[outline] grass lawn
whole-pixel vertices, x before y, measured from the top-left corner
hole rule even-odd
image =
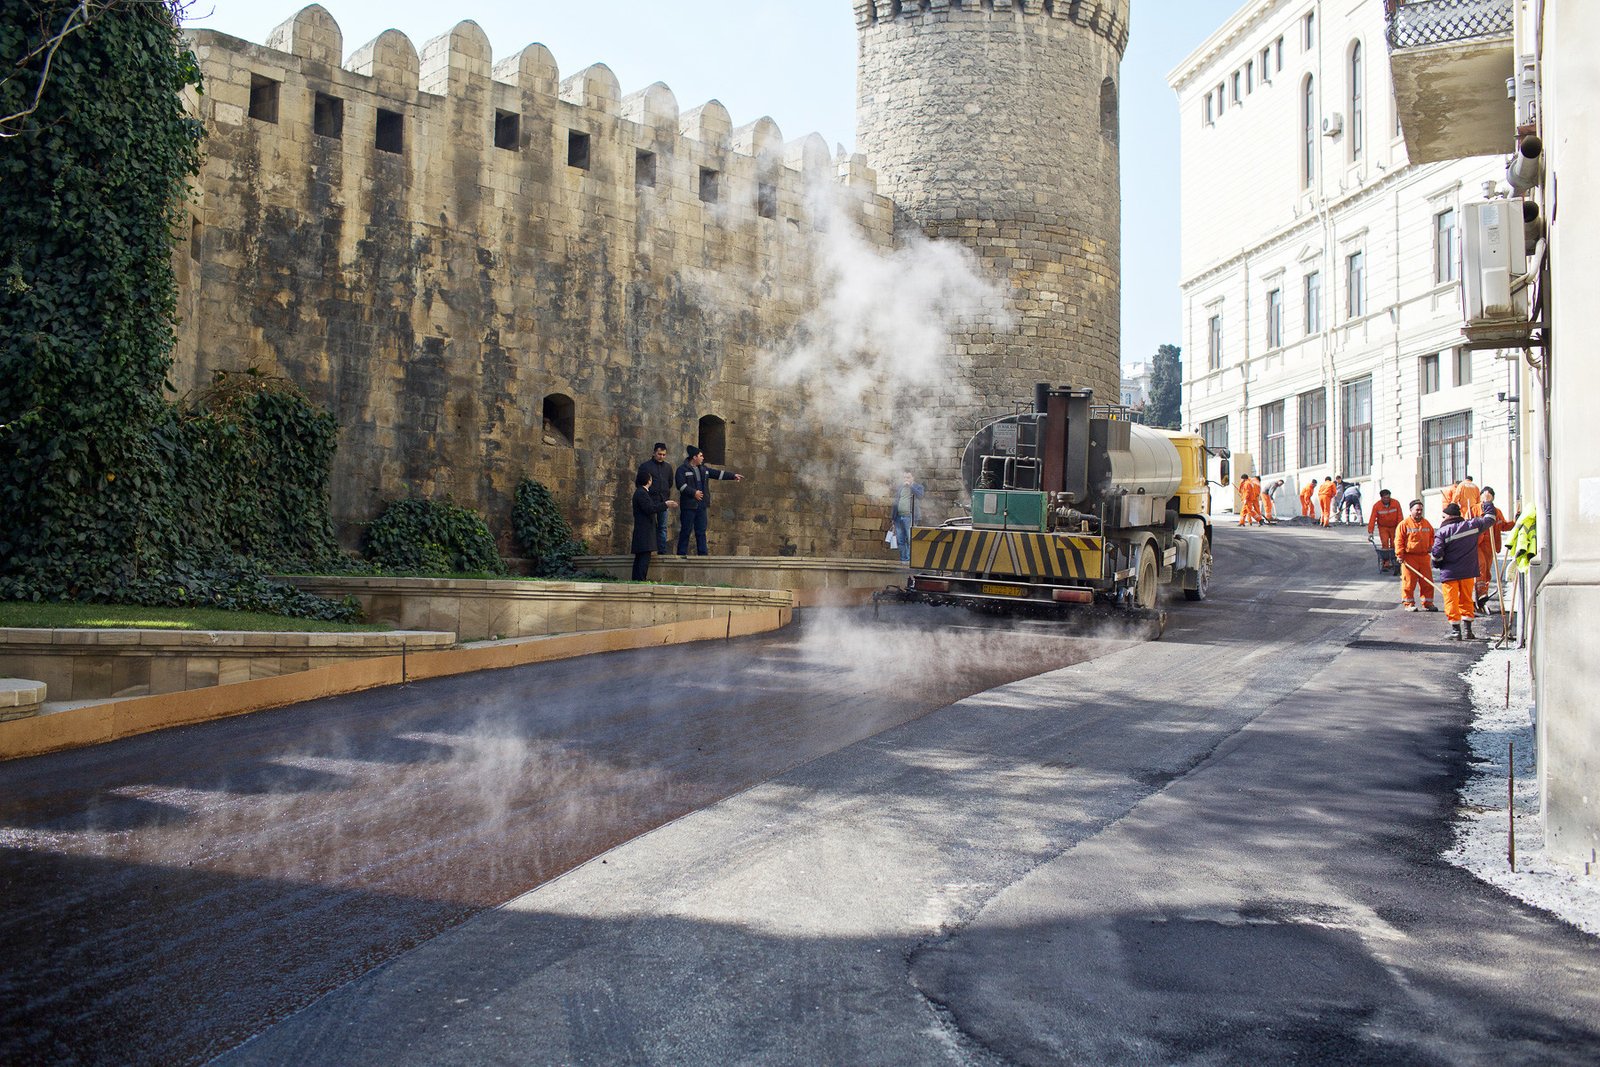
[[[192,609],[52,602],[0,601],[0,627],[47,628],[120,628],[198,630],[365,632],[393,629],[385,624],[341,623],[280,616],[262,613],[205,608]]]

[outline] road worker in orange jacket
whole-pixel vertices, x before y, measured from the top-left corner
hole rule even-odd
[[[1247,473],[1242,478],[1240,483],[1241,509],[1239,525],[1261,525],[1260,499],[1261,490],[1259,481]]]
[[[1316,519],[1316,512],[1314,503],[1317,487],[1317,483],[1314,476],[1300,492],[1299,496],[1302,510],[1300,515]]]
[[[1460,481],[1456,487],[1454,502],[1460,507],[1464,518],[1475,518],[1481,516],[1481,493],[1479,488],[1474,482],[1471,476],[1467,475]]]
[[[1261,499],[1262,509],[1262,518],[1265,523],[1276,523],[1274,495],[1284,484],[1284,479],[1278,479],[1262,491]]]
[[[1431,556],[1435,530],[1425,518],[1422,500],[1412,500],[1410,504],[1410,514],[1395,527],[1394,543],[1398,558],[1402,566],[1402,607],[1409,611],[1417,611],[1416,596],[1420,590],[1423,611],[1435,611]]]
[[[1379,499],[1373,506],[1367,526],[1369,538],[1376,529],[1380,549],[1390,550],[1394,548],[1395,530],[1404,518],[1404,511],[1387,488],[1379,491]],[[1386,572],[1392,568],[1387,556],[1379,569]]]
[[[1478,543],[1479,575],[1475,585],[1475,601],[1482,602],[1486,600],[1493,573],[1493,562],[1502,550],[1502,533],[1509,532],[1516,524],[1495,506],[1495,493],[1492,487],[1485,486],[1480,493],[1480,515],[1493,515],[1497,521],[1480,536]]]
[[[1331,476],[1325,478],[1318,492],[1318,500],[1321,511],[1320,524],[1325,527],[1330,526],[1333,512],[1333,500],[1339,487]]]
[[[1457,497],[1460,487],[1461,481],[1458,477],[1449,485],[1443,488],[1441,495],[1441,507],[1445,507],[1457,502]]]

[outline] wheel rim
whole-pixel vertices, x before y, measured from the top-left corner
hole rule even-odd
[[[1135,587],[1135,603],[1142,608],[1154,608],[1156,600],[1156,570],[1154,554],[1147,544],[1142,552],[1139,571]]]
[[[1196,581],[1196,591],[1201,599],[1207,597],[1212,574],[1212,556],[1209,544],[1209,539],[1207,539],[1203,548]]]

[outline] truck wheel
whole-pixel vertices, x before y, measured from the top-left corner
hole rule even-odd
[[[1150,542],[1147,541],[1142,548],[1134,588],[1134,602],[1137,607],[1143,609],[1152,609],[1156,606],[1158,591],[1158,571],[1155,552]]]
[[[1207,536],[1202,542],[1202,550],[1199,565],[1196,569],[1193,588],[1184,588],[1184,596],[1191,601],[1201,601],[1207,599],[1212,573],[1212,557],[1210,540]]]

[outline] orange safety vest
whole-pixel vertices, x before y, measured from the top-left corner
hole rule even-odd
[[[1391,498],[1386,502],[1381,499],[1374,504],[1367,528],[1371,534],[1375,527],[1381,527],[1386,530],[1390,530],[1397,526],[1405,516],[1405,511],[1395,499]]]
[[[1426,519],[1416,520],[1408,516],[1397,525],[1395,535],[1395,549],[1400,555],[1423,556],[1431,554],[1435,531],[1432,525]]]

